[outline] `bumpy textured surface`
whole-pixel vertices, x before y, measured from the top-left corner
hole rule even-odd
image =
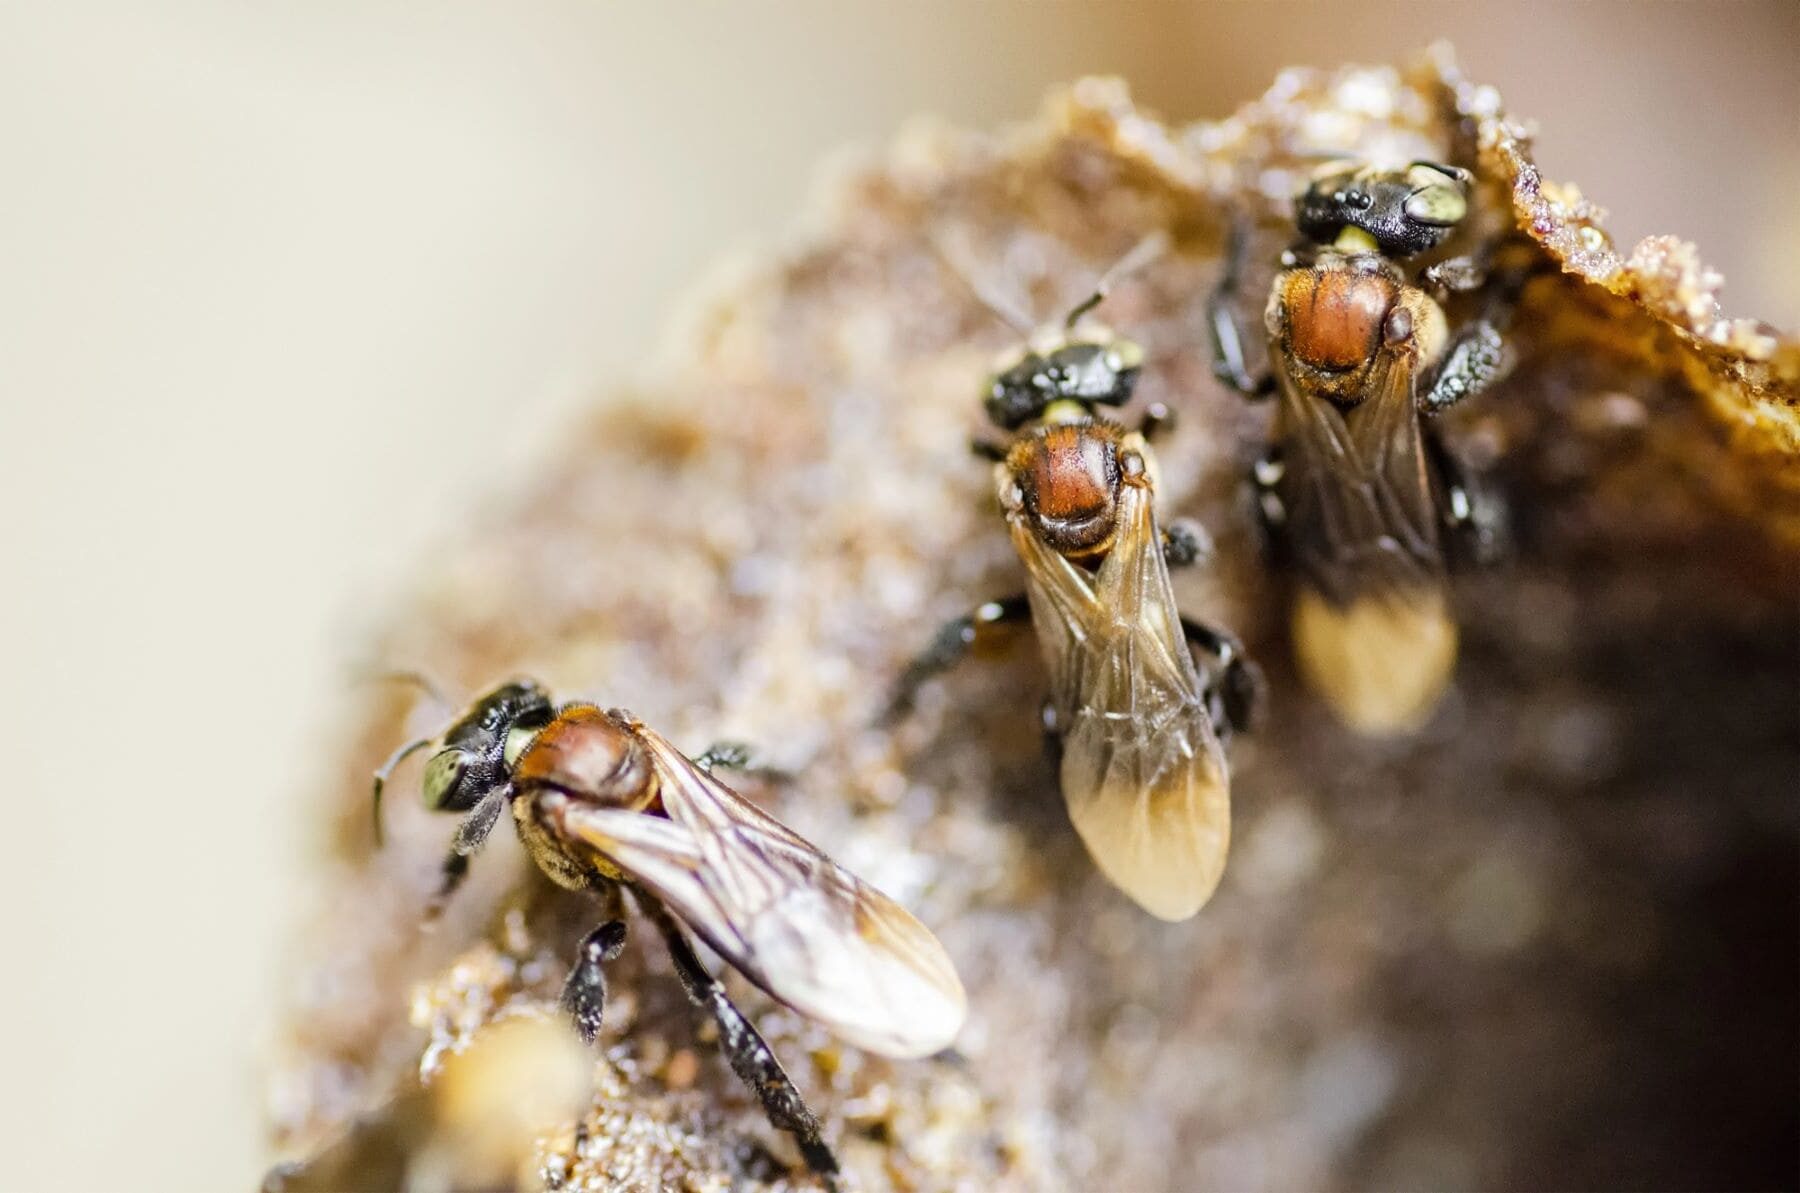
[[[414,593],[378,652],[463,694],[522,671],[564,693],[628,707],[692,752],[718,737],[749,740],[779,777],[740,786],[933,926],[961,968],[973,1009],[956,1058],[897,1065],[852,1052],[733,979],[863,1189],[1075,1190],[1793,1184],[1795,1168],[1796,687],[1800,636],[1800,343],[1718,315],[1714,278],[1673,238],[1615,250],[1589,202],[1537,174],[1524,130],[1440,56],[1409,70],[1294,71],[1229,120],[1176,127],[1136,110],[1117,81],[1077,82],[1034,124],[996,136],[916,128],[882,158],[826,185],[799,250],[719,286],[692,313],[680,366],[651,389],[608,403]],[[1275,218],[1317,150],[1459,161],[1480,171],[1477,225],[1520,231],[1560,266],[1526,290],[1511,380],[1450,418],[1457,449],[1493,474],[1514,503],[1515,559],[1457,582],[1466,646],[1451,701],[1416,739],[1374,745],[1337,728],[1292,679],[1278,582],[1261,566],[1239,483],[1267,415],[1213,382],[1203,324],[1229,203]],[[989,358],[1014,338],[941,262],[939,240],[1047,319],[1078,299],[1097,273],[1152,229],[1169,229],[1176,249],[1120,286],[1101,314],[1148,349],[1140,400],[1166,400],[1181,422],[1161,451],[1163,514],[1198,518],[1218,540],[1214,561],[1175,580],[1184,611],[1237,630],[1269,674],[1263,730],[1233,744],[1235,843],[1219,895],[1193,922],[1159,925],[1098,878],[1068,823],[1036,729],[1042,681],[1030,641],[952,672],[893,733],[870,728],[891,681],[942,620],[1021,586],[984,465],[967,454]],[[365,775],[387,748],[440,715],[410,693],[376,691],[321,808],[335,823],[324,913],[306,947],[270,1108],[278,1143],[290,1152],[339,1141],[298,1187],[394,1187],[404,1170],[447,1172],[428,1073],[492,1019],[546,1013],[594,909],[539,880],[503,831],[441,926],[423,935],[417,921],[454,822],[394,799],[387,850],[372,851]],[[617,963],[583,1140],[572,1121],[519,1153],[519,1180],[591,1189],[814,1187],[711,1048],[647,925]]]

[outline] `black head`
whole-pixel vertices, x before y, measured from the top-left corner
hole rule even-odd
[[[1296,202],[1296,222],[1301,235],[1321,245],[1332,244],[1346,228],[1356,228],[1373,238],[1381,254],[1401,259],[1417,255],[1438,246],[1467,214],[1470,172],[1454,167],[1416,162],[1402,169],[1360,168],[1335,171],[1314,180]]]
[[[1003,429],[1014,430],[1042,416],[1048,405],[1060,401],[1075,401],[1090,409],[1096,406],[1119,406],[1129,401],[1142,365],[1143,353],[1137,344],[1103,334],[1029,350],[1018,361],[992,377],[984,404],[990,421]]]
[[[462,811],[473,807],[489,791],[507,780],[509,738],[515,731],[540,729],[553,719],[556,711],[547,694],[533,682],[526,680],[505,683],[480,699],[443,734],[443,746],[427,763],[423,781],[423,795],[428,808],[444,811]]]

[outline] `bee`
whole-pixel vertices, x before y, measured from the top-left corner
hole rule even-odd
[[[1453,542],[1475,559],[1492,558],[1501,534],[1499,509],[1471,486],[1433,429],[1421,421],[1487,388],[1503,375],[1508,360],[1500,330],[1519,283],[1509,276],[1486,313],[1451,334],[1439,295],[1484,285],[1490,261],[1473,256],[1438,263],[1414,283],[1400,265],[1441,245],[1468,213],[1468,170],[1416,161],[1402,170],[1335,164],[1315,177],[1295,204],[1300,242],[1284,254],[1264,313],[1271,370],[1258,377],[1251,370],[1231,302],[1239,283],[1245,241],[1241,224],[1209,313],[1218,377],[1249,397],[1277,397],[1271,443],[1251,470],[1257,511],[1273,554],[1297,579],[1289,622],[1296,662],[1304,679],[1350,727],[1374,735],[1410,731],[1428,718],[1449,683],[1458,650],[1458,627],[1449,605],[1446,562]]]
[[[1025,574],[1025,593],[985,604],[945,626],[901,678],[888,710],[889,719],[907,711],[922,683],[953,665],[996,628],[1030,619],[1050,682],[1043,720],[1048,737],[1060,750],[1060,783],[1071,821],[1102,874],[1152,915],[1171,922],[1190,918],[1207,902],[1221,878],[1229,840],[1229,772],[1222,742],[1249,721],[1256,679],[1235,638],[1180,615],[1169,578],[1169,565],[1193,563],[1203,551],[1203,534],[1182,523],[1163,533],[1155,513],[1156,464],[1148,439],[1168,422],[1167,411],[1154,406],[1135,430],[1100,414],[1130,400],[1144,360],[1140,346],[1081,319],[1102,301],[1112,280],[1163,248],[1154,238],[1113,268],[1055,330],[1038,333],[991,377],[983,405],[991,424],[1011,437],[1006,447],[977,442],[977,452],[993,461],[996,495]]]
[[[773,1126],[793,1135],[808,1165],[836,1189],[837,1163],[817,1120],[763,1038],[698,959],[689,930],[765,993],[859,1047],[898,1059],[926,1056],[948,1047],[966,1016],[966,996],[951,961],[936,938],[913,916],[716,778],[714,768],[745,764],[744,747],[720,744],[690,759],[626,711],[581,703],[555,704],[537,683],[518,680],[493,689],[438,738],[421,780],[424,803],[433,810],[464,814],[445,864],[437,907],[454,892],[503,812],[510,810],[518,836],[539,868],[559,886],[600,895],[609,917],[584,940],[560,999],[589,1043],[599,1035],[605,999],[603,967],[627,941],[621,893],[626,892],[662,936],[689,999],[716,1018],[726,1059],[757,1097]],[[377,794],[397,760],[421,745],[415,741],[377,772]]]

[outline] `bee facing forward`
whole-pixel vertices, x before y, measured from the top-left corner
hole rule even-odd
[[[935,937],[903,908],[836,865],[817,849],[712,776],[715,765],[742,765],[741,747],[717,746],[692,760],[627,712],[578,703],[556,706],[534,682],[504,684],[481,699],[439,738],[411,743],[378,772],[376,794],[399,758],[436,742],[422,780],[425,803],[434,810],[465,813],[444,868],[443,899],[458,887],[474,854],[509,807],[521,840],[538,866],[559,886],[600,894],[610,917],[585,940],[561,996],[584,1040],[597,1038],[606,997],[602,968],[626,943],[620,891],[626,889],[663,937],[689,998],[719,1021],[721,1047],[775,1126],[793,1134],[809,1166],[835,1186],[838,1163],[821,1136],[820,1125],[764,1040],[697,958],[684,925],[764,992],[861,1048],[902,1059],[928,1055],[949,1046],[965,1017],[965,996],[952,964]]]
[[[1427,718],[1447,685],[1457,656],[1458,628],[1449,608],[1446,569],[1447,538],[1460,539],[1477,558],[1491,553],[1493,522],[1422,415],[1434,415],[1491,384],[1503,371],[1504,353],[1496,316],[1472,321],[1451,336],[1443,307],[1396,264],[1436,248],[1467,215],[1469,173],[1453,167],[1417,162],[1401,170],[1333,167],[1313,181],[1296,204],[1301,243],[1285,253],[1264,313],[1272,375],[1252,376],[1229,300],[1237,288],[1243,245],[1241,234],[1210,312],[1220,377],[1248,396],[1277,395],[1272,442],[1253,470],[1259,513],[1274,554],[1298,578],[1290,622],[1297,664],[1309,684],[1352,727],[1375,734],[1406,731]],[[1466,257],[1425,270],[1426,280],[1442,291],[1473,288],[1484,281],[1485,267]]]
[[[1068,316],[1060,332],[1039,337],[992,379],[985,404],[990,422],[1013,436],[1009,447],[977,446],[993,460],[996,492],[1026,577],[1026,593],[986,605],[948,625],[902,678],[889,715],[909,707],[920,684],[960,659],[992,627],[1031,618],[1050,680],[1044,727],[1061,746],[1060,781],[1071,819],[1096,864],[1108,879],[1152,914],[1170,922],[1192,917],[1210,897],[1222,874],[1229,838],[1229,776],[1221,739],[1247,724],[1255,681],[1232,637],[1180,617],[1169,580],[1168,565],[1193,562],[1199,551],[1199,535],[1183,530],[1164,536],[1154,513],[1156,468],[1146,437],[1165,416],[1157,410],[1135,431],[1096,413],[1128,402],[1142,364],[1141,348],[1102,329],[1077,326],[1105,294],[1106,281]],[[1206,655],[1205,673],[1195,664],[1194,645]]]

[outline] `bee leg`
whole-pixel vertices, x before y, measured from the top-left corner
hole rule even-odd
[[[1172,432],[1177,424],[1177,417],[1171,408],[1161,402],[1153,402],[1146,407],[1139,422],[1137,432],[1146,442],[1152,442]]]
[[[459,824],[450,853],[443,863],[439,887],[425,913],[427,922],[435,920],[466,877],[471,856],[480,849],[510,801],[512,789],[509,784],[494,789],[480,799]]]
[[[1214,351],[1213,370],[1215,377],[1244,396],[1252,398],[1266,397],[1275,390],[1274,375],[1265,368],[1260,375],[1252,370],[1245,352],[1246,336],[1234,305],[1241,292],[1243,267],[1249,244],[1248,222],[1240,212],[1234,219],[1225,254],[1225,269],[1207,304],[1207,321]]]
[[[1470,254],[1445,260],[1425,268],[1420,275],[1422,284],[1434,292],[1434,297],[1441,301],[1450,294],[1476,290],[1486,282],[1491,261],[1491,254]]]
[[[1052,768],[1060,767],[1063,752],[1062,729],[1059,716],[1052,701],[1046,699],[1040,708],[1040,719],[1045,754]]]
[[[1288,514],[1286,504],[1278,489],[1285,475],[1285,465],[1279,445],[1272,445],[1252,465],[1249,478],[1253,507],[1253,521],[1256,526],[1266,555],[1278,561],[1284,541]]]
[[[1460,328],[1452,340],[1429,387],[1419,399],[1420,411],[1425,414],[1436,414],[1488,388],[1504,376],[1511,363],[1498,327],[1483,318]]]
[[[567,977],[559,1002],[572,1016],[578,1033],[586,1044],[594,1044],[602,1024],[605,996],[604,964],[617,957],[625,945],[628,931],[623,920],[613,919],[599,926],[582,941],[576,962]]]
[[[1007,448],[982,438],[971,438],[970,443],[970,451],[978,457],[993,463],[999,463],[1005,461],[1007,454]]]
[[[1486,485],[1471,476],[1432,426],[1423,427],[1426,455],[1442,483],[1444,494],[1442,505],[1444,524],[1458,550],[1458,555],[1470,563],[1483,567],[1496,562],[1508,553],[1510,542],[1509,516],[1504,501]]]
[[[720,1028],[720,1045],[735,1072],[760,1101],[771,1124],[793,1136],[806,1163],[834,1192],[840,1189],[838,1160],[823,1140],[819,1122],[763,1038],[726,994],[723,985],[705,970],[679,924],[660,903],[634,887],[635,896],[663,934],[678,975],[692,1003],[712,1014]]]
[[[983,638],[999,628],[1016,624],[1029,618],[1030,608],[1026,595],[1018,594],[1001,600],[986,602],[969,614],[947,623],[940,629],[929,646],[910,663],[898,682],[880,723],[891,724],[910,710],[920,686],[960,662]]]
[[[720,741],[713,744],[691,759],[694,766],[708,772],[718,767],[741,771],[746,767],[751,756],[751,749],[747,744],[733,741]]]
[[[580,1161],[582,1152],[589,1138],[588,1124],[585,1116],[576,1126],[569,1154],[560,1172],[549,1176],[546,1183],[546,1190],[553,1193],[567,1188],[573,1183],[576,1165]]]
[[[1206,530],[1197,522],[1186,518],[1173,520],[1163,532],[1162,546],[1165,562],[1169,568],[1180,568],[1194,565],[1210,558],[1213,551],[1213,542]]]
[[[1492,386],[1506,375],[1513,363],[1503,337],[1511,322],[1532,271],[1524,267],[1511,267],[1495,271],[1490,280],[1485,263],[1475,263],[1472,258],[1442,262],[1444,267],[1459,266],[1459,261],[1470,261],[1466,278],[1459,269],[1451,269],[1446,279],[1431,279],[1448,288],[1461,289],[1487,284],[1488,291],[1481,315],[1458,329],[1441,358],[1430,386],[1422,394],[1418,402],[1422,414],[1435,414]]]
[[[1263,682],[1260,670],[1248,657],[1238,639],[1230,634],[1184,617],[1181,621],[1184,636],[1190,645],[1204,651],[1207,657],[1205,692],[1210,715],[1221,739],[1228,738],[1232,732],[1248,732],[1258,718],[1263,696]]]
[[[793,779],[793,773],[776,767],[750,764],[753,753],[752,748],[746,743],[731,741],[720,741],[712,744],[691,759],[695,766],[707,774],[722,767],[751,777],[771,782],[787,782]]]

